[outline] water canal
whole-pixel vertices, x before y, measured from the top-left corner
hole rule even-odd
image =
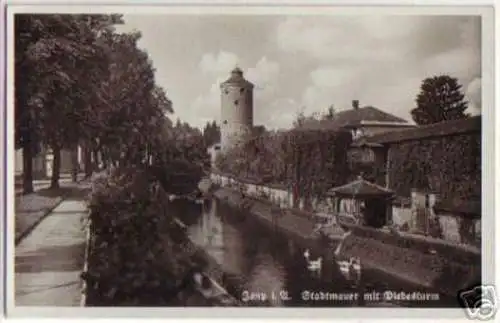
[[[338,266],[330,266],[327,273],[324,259],[322,272],[308,270],[303,248],[293,243],[284,235],[263,225],[251,215],[235,209],[215,199],[203,206],[188,202],[172,203],[174,215],[187,226],[187,234],[193,243],[204,250],[217,264],[225,274],[239,278],[237,286],[227,286],[227,282],[221,282],[234,296],[249,306],[284,306],[333,307],[372,306],[395,306],[397,302],[389,303],[380,298],[366,299],[366,293],[358,293],[358,289],[340,273]],[[382,291],[388,289],[388,285],[363,272],[364,280],[371,281],[370,286]],[[434,301],[428,304],[417,302],[413,306],[439,306],[439,302]],[[317,259],[320,255],[312,250],[310,259]]]

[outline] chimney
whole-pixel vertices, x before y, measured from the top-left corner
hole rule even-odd
[[[354,110],[357,110],[359,107],[359,100],[352,100],[352,106]]]

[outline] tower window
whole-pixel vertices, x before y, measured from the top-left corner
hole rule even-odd
[[[230,92],[226,89],[224,92],[226,95]]]
[[[244,92],[244,88],[241,88],[240,91],[240,93],[243,93]]]
[[[224,119],[223,124],[227,124],[228,123],[226,119],[225,121]]]
[[[238,105],[238,100],[235,100],[234,103],[236,105]]]

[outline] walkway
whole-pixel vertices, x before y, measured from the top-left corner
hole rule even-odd
[[[15,255],[15,306],[79,306],[81,297],[81,282],[80,275],[83,267],[85,246],[85,233],[83,229],[83,219],[86,215],[85,192],[88,187],[88,183],[78,184],[68,197],[60,204],[26,237],[16,246]]]

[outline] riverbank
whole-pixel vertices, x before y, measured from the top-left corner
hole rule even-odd
[[[206,300],[206,305],[211,306],[227,306],[236,307],[244,305],[240,301],[238,295],[241,295],[241,290],[238,286],[242,286],[241,282],[238,277],[234,277],[223,271],[221,267],[206,251],[192,243],[186,235],[182,234],[177,236],[178,241],[181,240],[184,247],[183,253],[186,261],[190,263],[190,268],[199,268],[209,279],[212,285],[210,293],[204,293],[199,290],[195,291]],[[175,219],[179,230],[184,231],[186,226],[181,220]],[[181,303],[181,299],[176,301],[177,302],[170,304],[176,306],[186,306],[188,302]]]
[[[481,257],[480,250],[454,245],[441,240],[424,237],[417,237],[403,233],[395,233],[369,228],[350,226],[351,234],[344,239],[337,256],[340,260],[358,256],[362,261],[364,276],[371,278],[365,280],[366,290],[391,290],[429,292],[439,293],[439,301],[413,302],[407,306],[437,307],[441,306],[450,307],[458,306],[456,299],[457,291],[475,281],[480,281],[481,265]],[[316,235],[314,224],[303,217],[293,216],[287,212],[276,213],[268,202],[246,197],[236,190],[212,186],[206,180],[199,188],[210,191],[213,196],[233,207],[242,210],[271,227],[286,233],[292,241],[302,243],[317,249],[324,250],[320,253],[325,254],[325,247]],[[342,241],[343,237],[339,237],[338,241]]]
[[[313,219],[309,219],[301,215],[295,214],[293,210],[289,209],[281,209],[270,202],[255,198],[243,195],[235,190],[223,187],[210,190],[212,195],[216,198],[226,203],[231,206],[245,211],[258,219],[272,229],[278,230],[286,234],[287,236],[305,247],[313,248],[317,248],[325,243],[324,238],[318,230],[318,225]],[[337,230],[331,229],[329,238],[333,244],[338,243],[342,238],[344,231],[339,227]]]
[[[341,244],[339,256],[344,258],[359,257],[362,261],[363,269],[379,272],[390,279],[399,281],[413,290],[426,291],[431,291],[439,293],[441,298],[454,299],[459,290],[481,281],[481,252],[465,246],[453,245],[444,241],[427,237],[420,237],[402,233],[383,232],[379,230],[357,226],[351,226],[352,233],[345,238]],[[458,302],[453,301],[457,307]]]
[[[195,245],[189,240],[186,242],[194,252],[190,256],[191,260],[197,266],[203,269],[204,273],[211,278],[213,282],[219,286],[219,289],[223,289],[231,297],[225,297],[223,302],[212,302],[213,306],[221,305],[230,306],[243,306],[244,304],[240,302],[240,297],[244,289],[244,278],[225,272],[219,264],[202,248]],[[226,300],[230,300],[227,303]]]

